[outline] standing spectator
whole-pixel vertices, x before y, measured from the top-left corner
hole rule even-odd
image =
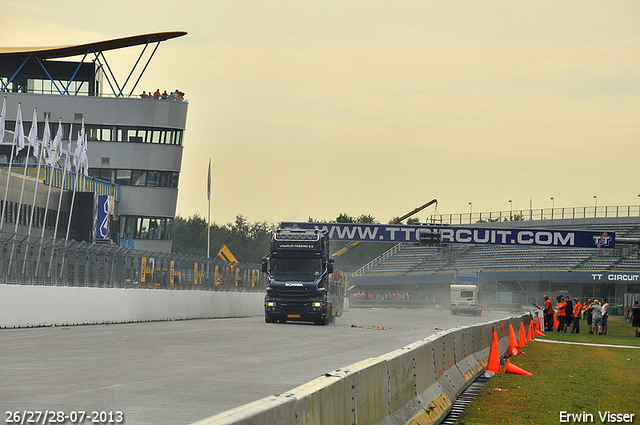
[[[544,309],[544,315],[545,331],[553,331],[554,317],[553,303],[548,297],[547,295],[544,295],[545,304]]]
[[[631,320],[632,326],[635,326],[635,335],[636,337],[640,337],[640,309],[639,302],[636,300],[633,307],[631,314]]]
[[[607,299],[608,298],[603,298],[602,313],[602,334],[606,335],[607,334],[608,324],[608,319],[609,305]]]
[[[557,331],[562,333],[565,329],[566,319],[566,303],[565,299],[561,296],[557,305],[558,325]]]
[[[566,333],[568,329],[572,326],[573,322],[573,303],[569,296],[568,295],[565,299],[566,306],[565,309],[565,327],[563,331]]]
[[[593,303],[590,305],[589,309],[592,313],[592,332],[589,332],[595,335],[598,334],[602,334],[601,328],[602,326],[602,307],[598,299],[594,299]]]
[[[579,298],[574,298],[575,304],[573,312],[573,326],[571,332],[572,333],[579,333],[580,329],[579,322],[581,317],[582,311],[582,306],[578,299]]]
[[[583,313],[586,314],[587,325],[589,326],[589,334],[593,334],[592,323],[592,313],[590,309],[589,311],[589,308],[592,303],[592,299],[588,299],[583,308]]]
[[[153,100],[154,99],[158,100],[160,98],[161,94],[159,90],[159,88],[154,92],[153,96]]]

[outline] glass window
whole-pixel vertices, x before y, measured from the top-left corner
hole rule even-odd
[[[131,170],[116,170],[116,172],[115,183],[122,186],[127,186],[131,185],[131,174],[132,174]]]
[[[100,140],[105,141],[111,141],[111,135],[112,131],[111,128],[103,128],[102,131]]]
[[[147,173],[146,171],[145,171],[136,170],[132,171],[132,176],[131,185],[136,186],[144,186],[146,185],[146,181]]]
[[[101,169],[100,175],[99,179],[112,183],[116,182],[115,181],[115,170],[111,169]]]
[[[160,172],[154,171],[148,171],[147,176],[147,186],[151,186],[155,187],[160,185]]]
[[[143,141],[143,137],[138,135],[138,131],[134,129],[132,130],[128,130],[128,139],[126,139],[130,142],[138,143],[142,143]]]
[[[179,173],[172,173],[172,179],[171,177],[170,187],[172,188],[176,188],[178,187],[178,183]]]
[[[172,173],[163,172],[159,172],[159,186],[162,187],[168,187],[170,179],[170,174]]]

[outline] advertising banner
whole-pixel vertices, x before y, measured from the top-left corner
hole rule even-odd
[[[111,201],[110,196],[106,195],[98,195],[96,227],[95,237],[96,241],[108,241],[110,238],[111,229],[110,231],[111,217]]]
[[[522,229],[493,227],[489,228],[478,227],[409,225],[330,223],[282,222],[281,228],[298,228],[327,230],[331,240],[354,241],[401,242],[418,243],[418,232],[440,233],[441,244],[494,245],[567,247],[568,248],[588,248],[611,249],[615,248],[615,232],[576,231],[572,230],[548,229]]]

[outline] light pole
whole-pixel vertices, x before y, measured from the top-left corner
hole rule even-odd
[[[597,195],[594,195],[593,197],[595,200],[595,204],[594,217],[598,216],[597,215],[598,200]]]
[[[555,201],[554,197],[551,197],[550,199],[552,202],[551,219],[553,219],[554,210],[555,206]]]
[[[511,199],[508,201],[510,205],[510,221],[514,220],[513,219],[512,210],[513,212],[512,207],[512,201]]]
[[[468,204],[470,207],[470,219],[469,223],[471,224],[472,220],[472,202],[469,202]]]

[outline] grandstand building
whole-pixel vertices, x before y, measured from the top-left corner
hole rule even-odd
[[[77,240],[90,240],[85,227],[79,230],[78,225],[98,208],[91,204],[95,194],[110,195],[113,202],[112,219],[110,234],[114,242],[131,237],[135,248],[152,251],[170,252],[172,227],[176,209],[188,104],[181,96],[162,98],[140,97],[136,87],[160,43],[187,34],[183,32],[163,32],[70,46],[22,49],[10,48],[0,49],[0,101],[6,98],[6,136],[0,150],[0,191],[4,199],[8,163],[12,152],[10,141],[15,127],[17,106],[20,102],[26,133],[31,125],[33,110],[37,108],[38,135],[42,138],[45,120],[48,116],[52,133],[56,133],[58,120],[62,120],[64,148],[72,126],[71,138],[74,146],[83,122],[86,130],[89,178],[80,181],[79,194],[72,209],[71,204],[74,176],[71,172],[62,188],[61,167],[44,167],[40,175],[33,219],[31,223],[33,193],[36,187],[36,157],[30,157],[25,189],[21,189],[25,150],[13,158],[14,169],[11,176],[5,211],[3,232],[16,230],[24,235],[31,226],[39,233],[44,225],[47,237],[53,236],[59,196],[63,197],[57,237],[64,237],[69,212],[73,211],[71,237]],[[131,47],[139,47],[142,51],[125,82],[117,82],[104,53]],[[49,178],[54,178],[50,202],[46,203]]]
[[[423,246],[405,243],[399,244],[367,265],[352,273],[350,283],[356,292],[372,293],[374,298],[379,294],[401,291],[408,291],[413,298],[448,306],[449,287],[455,280],[456,275],[479,275],[484,302],[530,306],[534,303],[540,305],[542,297],[546,293],[551,299],[562,294],[581,299],[607,297],[612,304],[621,303],[625,293],[640,292],[640,262],[638,246],[640,239],[640,218],[636,212],[626,216],[533,220],[469,224],[464,227],[506,227],[530,229],[552,229],[592,231],[615,233],[617,242],[614,249],[483,245],[459,245]]]

